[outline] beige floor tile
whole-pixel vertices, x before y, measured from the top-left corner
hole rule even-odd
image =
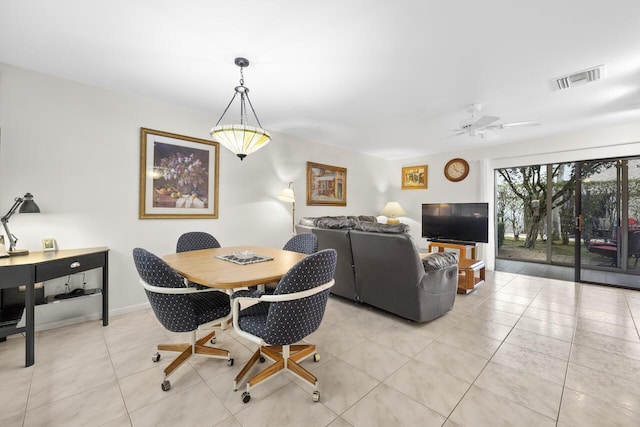
[[[539,297],[530,303],[530,307],[538,309],[560,313],[575,317],[579,309],[576,305],[564,304],[565,303],[550,302],[549,300]]]
[[[235,419],[236,418],[232,416],[227,418],[221,422],[215,425],[214,427],[242,427],[240,423]]]
[[[575,327],[576,321],[577,321],[576,317],[571,315],[530,307],[524,312],[523,317],[528,317],[547,322],[552,323],[571,328]]]
[[[389,326],[390,320],[389,315],[376,310],[371,309],[369,310],[358,310],[356,315],[346,318],[340,323],[340,327],[347,330],[352,333],[360,336],[364,338],[370,338],[376,335],[380,330]]]
[[[577,344],[573,344],[570,362],[572,363],[594,369],[616,376],[634,381],[640,383],[640,361],[608,352]]]
[[[534,297],[530,296],[515,295],[510,293],[504,292],[504,288],[499,291],[494,293],[489,299],[494,299],[527,306],[533,301]]]
[[[182,390],[171,390],[171,405],[163,401],[158,401],[130,413],[133,427],[179,426],[184,427],[197,427],[207,425],[213,425],[226,419],[231,415],[224,405],[203,382]]]
[[[83,427],[92,425],[99,426],[115,419],[119,419],[127,414],[117,383],[115,381],[86,391],[79,395],[75,395],[60,399],[36,409],[27,411],[24,422],[24,427],[51,426],[54,419],[56,425],[70,427],[79,426]]]
[[[579,309],[578,316],[582,318],[592,320],[619,325],[630,327],[636,327],[630,313],[628,310],[621,314],[614,314],[606,312],[589,309],[581,308]]]
[[[332,423],[327,426],[329,427],[353,427],[353,426],[341,417],[337,417]]]
[[[604,372],[570,363],[567,374],[565,387],[581,392],[605,401],[614,406],[619,406],[637,413],[640,420],[640,383],[626,379],[610,375]]]
[[[472,426],[476,427],[515,426],[524,427],[529,426],[542,427],[547,426],[551,427],[555,426],[555,420],[551,419],[500,396],[476,386],[472,386],[468,393],[465,395],[450,417],[451,420],[463,426]]]
[[[362,426],[373,427],[406,426],[441,426],[445,420],[445,417],[409,398],[405,395],[384,384],[381,384],[341,415],[347,422],[356,427]]]
[[[332,359],[323,366],[317,369],[313,373],[318,379],[322,403],[337,414],[341,414],[373,389],[379,384],[378,380],[346,363],[338,359]]]
[[[188,362],[198,373],[204,380],[207,380],[221,374],[225,373],[229,370],[235,371],[245,364],[249,359],[253,353],[236,340],[227,336],[218,338],[214,347],[226,350],[230,352],[230,357],[234,359],[234,364],[231,368],[225,359],[210,358],[206,356],[196,355],[192,356]]]
[[[359,344],[347,352],[340,356],[338,358],[380,381],[385,379],[408,361],[408,357],[390,349],[380,346],[374,342],[368,340]]]
[[[471,322],[478,320],[490,321],[511,327],[515,325],[521,317],[520,315],[513,314],[502,311],[492,309],[486,306],[482,306],[478,308],[478,309],[471,313],[466,321]]]
[[[636,342],[632,342],[625,340],[612,337],[585,330],[577,330],[575,336],[574,342],[577,344],[586,346],[602,350],[622,356],[635,359],[640,361],[640,343]]]
[[[339,356],[365,340],[361,336],[339,326],[334,326],[336,327],[327,328],[317,331],[309,335],[306,340],[313,343],[317,346],[319,352],[323,353],[327,352],[335,356]]]
[[[139,372],[119,380],[122,395],[126,404],[128,411],[131,412],[161,400],[170,400],[174,394],[183,390],[187,390],[204,381],[188,363],[182,365],[178,368],[170,375],[169,380],[171,384],[171,390],[167,392],[161,390],[161,384],[164,378],[163,368],[163,364],[159,363],[153,368]]]
[[[328,425],[338,416],[322,403],[322,395],[319,402],[313,402],[311,395],[292,382],[289,386],[283,387],[260,399],[252,398],[242,411],[235,414],[235,418],[244,426],[300,426],[311,427]]]
[[[515,328],[506,339],[505,342],[510,344],[515,345],[545,354],[555,358],[567,361],[570,355],[571,343],[569,342],[531,332],[521,329]]]
[[[633,412],[617,406],[613,406],[609,403],[595,397],[566,388],[563,393],[562,404],[558,421],[558,427],[568,427],[572,426],[589,427],[600,427],[605,425],[609,426],[630,427],[638,425],[638,413]]]
[[[492,360],[497,363],[528,372],[533,375],[553,382],[557,384],[563,385],[568,362],[554,358],[545,354],[530,350],[526,348],[504,343],[496,353]]]
[[[494,393],[550,418],[557,419],[563,387],[558,384],[547,381],[522,370],[490,362],[480,375],[474,384],[476,386]]]
[[[503,325],[489,320],[486,320],[470,317],[468,321],[459,323],[457,328],[467,331],[486,336],[500,341],[504,340],[511,331],[512,327]]]
[[[446,417],[450,414],[464,394],[472,384],[436,369],[429,369],[418,361],[410,361],[386,379],[383,383],[410,397],[420,403]]]
[[[500,300],[492,298],[488,298],[482,305],[483,306],[490,309],[501,311],[520,316],[527,310],[527,305],[518,304]]]
[[[577,329],[593,332],[600,334],[633,342],[640,343],[640,337],[636,328],[632,327],[608,323],[588,319],[578,318]]]
[[[436,369],[451,375],[471,384],[487,363],[489,359],[474,354],[446,344],[435,341],[424,350],[415,356],[414,360],[418,361],[430,367],[430,369]]]
[[[403,326],[395,324],[382,330],[370,339],[384,347],[391,349],[409,357],[413,356],[428,346],[434,340],[417,333],[414,327]]]
[[[501,344],[501,341],[488,337],[464,330],[458,327],[455,327],[435,339],[438,341],[449,345],[472,353],[485,358],[490,358]]]
[[[572,341],[575,328],[563,326],[556,324],[529,317],[522,317],[515,326],[516,329],[521,329],[530,332],[568,342]]]
[[[32,410],[44,406],[61,399],[76,395],[81,395],[86,391],[105,384],[114,382],[116,378],[110,359],[107,354],[99,359],[90,360],[85,363],[78,366],[73,366],[62,369],[43,369],[37,366],[34,374],[28,401],[27,409]]]

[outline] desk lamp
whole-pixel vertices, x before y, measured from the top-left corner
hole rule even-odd
[[[289,182],[288,188],[283,189],[280,193],[278,197],[281,201],[292,203],[292,232],[295,236],[295,196],[293,190],[293,182]]]
[[[40,209],[33,200],[33,195],[30,193],[26,193],[23,198],[17,197],[14,200],[14,204],[6,214],[0,219],[10,243],[10,246],[8,252],[10,256],[21,255],[26,255],[30,252],[26,249],[16,249],[15,246],[18,240],[10,231],[8,226],[8,222],[12,215],[19,209],[19,213],[40,213]]]
[[[380,213],[381,215],[388,216],[386,224],[399,224],[400,220],[395,217],[399,216],[403,216],[407,214],[397,201],[392,201],[388,202]]]

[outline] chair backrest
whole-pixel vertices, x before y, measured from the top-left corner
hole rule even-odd
[[[285,250],[292,251],[305,254],[310,254],[314,253],[318,251],[318,240],[316,235],[311,233],[302,233],[294,236],[284,245],[283,249]]]
[[[221,246],[217,239],[209,233],[203,232],[187,232],[180,236],[177,242],[176,252],[182,252],[205,249],[220,248]]]
[[[267,318],[265,334],[263,338],[269,345],[288,345],[296,343],[317,329],[322,320],[329,295],[329,289],[314,295],[296,300],[280,302],[274,302],[270,304]],[[314,288],[330,281],[334,277],[337,260],[337,252],[333,249],[327,249],[312,254],[300,261],[285,274],[274,291],[274,295],[289,294]]]
[[[164,327],[173,332],[185,332],[195,330],[198,326],[196,313],[193,301],[188,295],[156,293],[145,289],[148,299],[157,318]],[[136,268],[141,279],[148,284],[156,287],[177,288],[183,288],[185,285],[182,277],[162,259],[142,248],[134,248],[133,257]]]

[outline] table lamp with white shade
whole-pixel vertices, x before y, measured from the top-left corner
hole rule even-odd
[[[397,201],[389,201],[380,213],[382,215],[387,216],[387,224],[399,224],[400,220],[395,217],[407,215],[405,211]]]

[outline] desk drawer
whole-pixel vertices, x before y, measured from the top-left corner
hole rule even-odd
[[[37,282],[49,280],[105,266],[105,253],[96,253],[96,254],[92,254],[58,260],[47,263],[37,265],[35,281]]]

